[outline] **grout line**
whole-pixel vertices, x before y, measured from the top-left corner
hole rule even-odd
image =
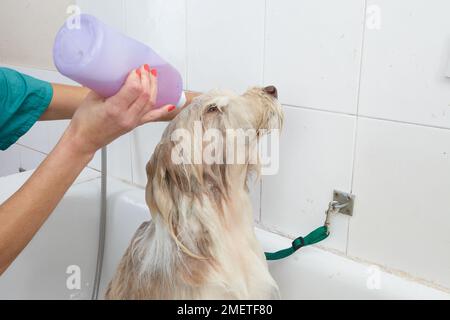
[[[58,73],[59,72],[55,69],[49,69],[52,67],[42,66],[32,66],[20,63],[16,63],[12,64],[7,62],[9,61],[2,61],[1,60],[0,65],[7,68],[12,68],[16,67],[26,69],[30,69],[48,72]]]
[[[374,116],[360,115],[358,114],[339,111],[335,111],[324,109],[317,107],[312,107],[282,103],[282,105],[286,107],[295,108],[313,111],[328,113],[338,115],[344,115],[367,119],[384,121],[389,122],[400,124],[411,125],[428,128],[433,128],[437,129],[450,130],[450,127],[441,126],[437,125],[424,124],[410,121],[397,120]],[[17,65],[1,64],[2,66],[12,68],[16,67],[39,71],[47,71],[52,73],[57,74],[57,71],[53,70],[47,70],[40,67],[24,66]],[[187,83],[188,75],[188,69],[187,52],[186,54],[186,80],[185,82],[186,88],[184,89],[189,90]],[[186,40],[186,49],[188,45]]]
[[[283,106],[293,108],[302,109],[310,111],[314,111],[333,114],[336,115],[349,116],[357,118],[361,118],[365,119],[382,121],[395,123],[400,124],[416,126],[426,128],[431,128],[445,130],[450,130],[450,127],[441,126],[437,125],[424,124],[410,121],[397,120],[374,116],[363,115],[359,115],[354,113],[350,113],[338,111],[333,111],[324,109],[320,109],[316,107],[309,107],[282,103]]]
[[[134,138],[134,130],[133,130],[127,134],[128,141],[129,147],[130,162],[130,166],[131,172],[130,171],[131,177],[131,182],[134,182],[133,162],[132,143],[134,141],[133,136]],[[122,7],[124,14],[124,22],[123,20],[125,32],[128,36],[129,31],[128,18],[128,8],[127,4],[125,0],[122,0]]]
[[[17,142],[13,145],[16,145],[34,152],[36,152],[42,155],[47,156],[50,154],[40,150],[38,150],[28,146],[24,145],[20,143]],[[85,167],[95,171],[100,172],[100,170],[93,167],[92,168],[89,164]],[[20,166],[23,166],[22,156],[20,153]]]
[[[188,60],[189,55],[188,52],[188,0],[185,0],[184,3],[185,9],[184,7],[185,15],[185,22],[184,20],[185,28],[185,76],[185,85],[184,83],[185,90],[190,90],[188,83],[189,74],[189,70],[188,65],[189,65]]]
[[[435,125],[431,125],[416,123],[416,122],[397,120],[393,119],[389,119],[381,117],[372,116],[358,115],[359,118],[382,121],[391,122],[393,123],[406,125],[417,126],[427,128],[431,128],[445,130],[450,130],[450,127],[447,127]]]
[[[361,48],[359,65],[358,86],[357,90],[356,107],[356,116],[354,132],[353,139],[353,148],[352,163],[351,172],[350,189],[350,193],[353,193],[354,182],[354,178],[356,162],[356,153],[358,133],[359,119],[359,112],[361,92],[361,88],[363,65],[363,59],[365,44],[366,29],[367,5],[367,0],[364,0],[362,28]],[[345,254],[348,255],[349,242],[350,236],[350,219],[347,219],[347,228],[346,239]]]
[[[16,142],[15,144],[19,146],[35,152],[37,152],[43,155],[47,155],[49,154],[43,151],[39,150],[38,150],[28,146],[24,145],[20,143]]]
[[[123,16],[123,27],[126,34],[128,34],[128,20],[126,0],[122,0],[122,12],[124,13]]]
[[[267,33],[267,10],[268,6],[267,1],[269,0],[264,0],[264,6],[263,27],[263,43],[262,62],[262,66],[261,77],[262,85],[265,85],[265,76],[266,56],[266,51],[267,43],[266,45]],[[263,177],[261,177],[259,183],[259,211],[258,222],[261,223],[262,221],[262,205],[263,183]]]
[[[262,68],[261,75],[262,79],[261,79],[263,87],[265,84],[265,76],[266,56],[266,50],[267,46],[266,42],[267,36],[267,12],[268,6],[267,1],[269,0],[264,0],[264,8],[263,27],[263,43],[262,62]]]
[[[281,102],[282,106],[293,108],[305,109],[306,110],[321,112],[335,114],[335,115],[339,115],[356,116],[356,114],[355,113],[351,113],[339,111],[333,111],[325,109],[320,109],[322,108],[304,106],[282,103]]]
[[[133,150],[133,146],[135,142],[135,139],[136,131],[133,130],[130,134],[128,138],[129,138],[129,148],[130,156],[131,178],[131,182],[135,183],[134,182],[134,169],[133,162],[134,164]]]
[[[22,152],[19,147],[18,149],[19,164],[19,168],[17,169],[23,168]],[[17,144],[16,142],[16,146],[17,148]],[[20,170],[19,171],[20,173]]]

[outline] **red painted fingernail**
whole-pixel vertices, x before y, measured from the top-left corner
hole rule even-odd
[[[144,68],[147,72],[150,72],[150,68],[148,64],[146,64],[145,63]]]
[[[169,111],[167,112],[170,112],[174,110],[175,108],[176,110],[176,106],[172,105],[170,105],[167,110]]]
[[[153,76],[156,77],[157,77],[158,71],[157,73],[157,69],[153,69],[150,71]]]
[[[136,69],[136,72],[139,77],[141,77],[141,70],[140,69]]]

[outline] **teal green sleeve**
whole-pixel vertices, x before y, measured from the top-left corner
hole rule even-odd
[[[53,94],[53,90],[50,83],[28,76],[7,68],[0,68],[0,150],[5,150],[27,132],[46,110],[50,104]]]

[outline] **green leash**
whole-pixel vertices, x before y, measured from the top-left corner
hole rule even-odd
[[[330,218],[331,214],[339,212],[339,209],[343,208],[349,204],[349,202],[341,203],[334,200],[329,203],[328,208],[326,212],[326,217],[325,222],[323,226],[319,227],[304,237],[299,237],[295,239],[292,243],[291,247],[274,252],[265,252],[266,260],[277,260],[285,258],[291,255],[295,252],[302,247],[314,244],[319,242],[325,239],[329,236],[329,230]]]
[[[271,252],[265,252],[266,260],[277,260],[285,258],[291,255],[295,252],[302,247],[314,244],[319,242],[327,238],[329,234],[327,226],[321,226],[310,233],[304,237],[299,237],[293,240],[291,247],[274,252],[270,253]]]
[[[346,197],[340,201],[336,200],[331,201],[328,205],[328,209],[325,213],[325,222],[322,226],[311,232],[305,237],[299,237],[292,241],[292,245],[288,248],[275,252],[263,252],[266,256],[266,260],[279,260],[288,257],[296,251],[302,247],[308,246],[314,244],[323,240],[327,238],[330,233],[329,227],[330,225],[330,218],[333,213],[338,213],[340,209],[344,208],[349,205],[353,206],[353,195],[340,192],[342,194]],[[334,191],[334,197],[339,195],[338,191]]]

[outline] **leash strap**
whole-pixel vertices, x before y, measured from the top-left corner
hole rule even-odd
[[[332,214],[339,212],[339,208],[340,209],[346,206],[349,202],[341,204],[337,201],[331,201],[328,206],[328,208],[325,213],[326,217],[325,222],[323,226],[319,227],[304,237],[299,237],[295,239],[292,243],[291,247],[274,252],[265,252],[266,260],[277,260],[285,258],[291,255],[295,252],[302,247],[314,244],[319,242],[325,239],[329,236],[329,232],[330,218]]]
[[[266,260],[277,260],[285,258],[291,255],[295,252],[302,247],[314,244],[319,242],[327,238],[329,234],[327,226],[321,226],[310,233],[306,236],[301,238],[301,236],[293,240],[291,247],[274,252],[270,253],[271,252],[265,252]]]
[[[326,217],[325,220],[324,225],[316,229],[304,237],[299,237],[295,239],[292,243],[291,247],[274,252],[265,252],[266,260],[277,260],[285,258],[291,255],[295,252],[302,247],[314,244],[326,239],[329,235],[330,218],[332,214],[338,213],[340,209],[344,208],[350,204],[352,199],[348,194],[346,201],[342,203],[337,200],[334,200],[328,203],[328,208],[325,213]]]

